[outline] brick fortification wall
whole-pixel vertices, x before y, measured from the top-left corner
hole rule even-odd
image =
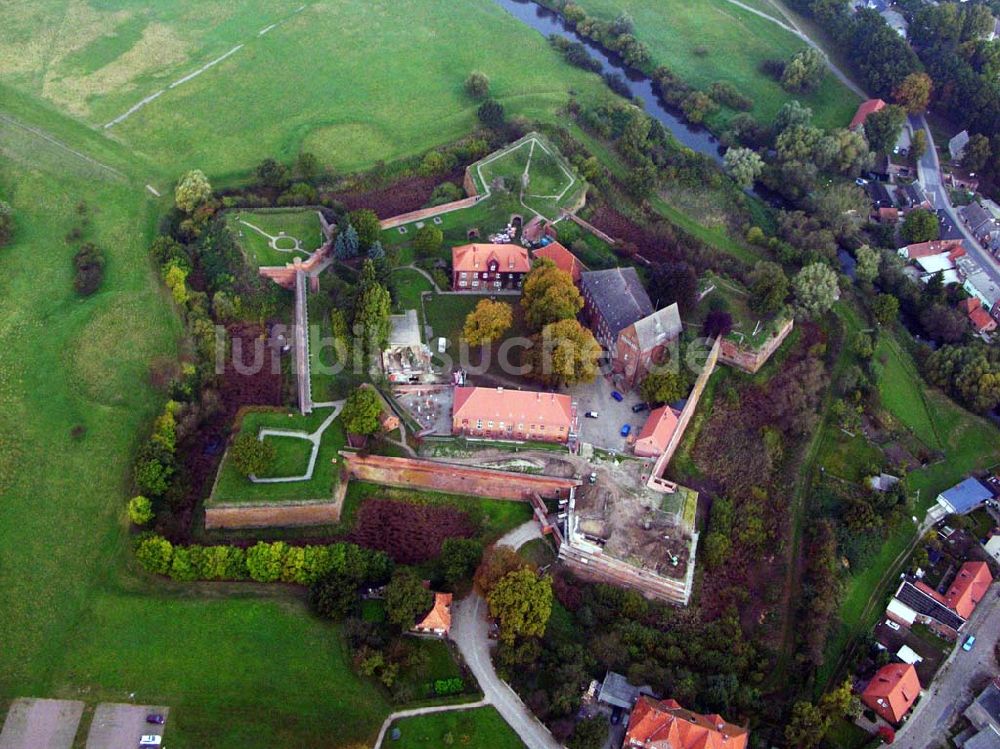
[[[756,373],[767,361],[780,346],[793,328],[793,320],[789,319],[761,348],[755,350],[744,348],[734,341],[724,340],[720,351],[720,362],[738,368],[749,373]]]
[[[345,469],[352,478],[373,483],[404,488],[415,488],[450,493],[529,502],[534,494],[548,498],[567,497],[571,488],[580,485],[579,481],[559,478],[484,469],[426,460],[365,455],[345,451],[341,453],[345,460]]]
[[[295,258],[293,262],[282,266],[265,266],[259,268],[259,275],[270,280],[287,289],[291,290],[295,288],[296,275],[298,271],[309,273],[326,260],[327,255],[330,250],[331,245],[328,243],[311,255],[307,260],[303,261],[299,258]]]

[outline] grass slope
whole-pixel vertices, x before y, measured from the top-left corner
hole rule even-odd
[[[628,12],[635,20],[635,36],[649,46],[654,64],[668,66],[685,81],[704,90],[715,81],[728,81],[755,101],[753,115],[762,122],[770,122],[784,102],[796,97],[813,109],[816,123],[823,127],[846,127],[859,103],[855,96],[829,73],[816,93],[806,96],[793,96],[784,91],[778,83],[760,72],[760,65],[764,60],[774,58],[787,59],[806,46],[804,42],[776,24],[722,0],[701,0],[693,3],[686,0],[580,0],[579,5],[592,16],[611,21],[622,12]],[[714,125],[731,115],[721,114],[712,119]],[[777,17],[776,11],[759,7],[763,11]]]
[[[391,744],[398,749],[434,749],[451,743],[495,749],[522,749],[524,744],[493,707],[483,707],[478,709],[440,713],[408,718],[394,722],[393,726],[401,731],[400,739]],[[449,734],[452,740],[446,739]]]

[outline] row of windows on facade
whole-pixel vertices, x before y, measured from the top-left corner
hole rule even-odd
[[[498,423],[497,428],[501,430],[505,429],[510,430],[514,429],[514,424],[506,424],[502,421]],[[478,430],[483,430],[484,421],[481,419],[477,419],[475,428]],[[486,421],[487,429],[494,429],[494,421]],[[521,423],[516,426],[517,431],[524,431],[524,424]],[[545,425],[539,425],[537,428],[538,431],[546,431]],[[536,425],[532,424],[528,426],[530,431],[536,431]],[[462,424],[466,428],[469,424],[469,420],[463,420]],[[564,431],[564,427],[554,427],[555,431]]]
[[[509,280],[522,275],[521,273],[506,273],[502,274],[485,272],[479,273],[472,272],[472,275],[487,279],[493,276],[506,276]],[[461,278],[466,278],[470,273],[462,270],[459,274]]]

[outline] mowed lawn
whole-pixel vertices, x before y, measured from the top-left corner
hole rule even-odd
[[[752,113],[761,122],[769,123],[785,101],[795,97],[813,109],[815,123],[823,128],[846,127],[861,101],[829,73],[817,92],[805,96],[789,94],[775,81],[759,71],[761,63],[768,59],[787,59],[806,46],[803,41],[776,24],[722,0],[579,0],[579,5],[589,14],[604,20],[611,20],[624,11],[635,19],[635,36],[649,46],[654,64],[667,66],[688,83],[704,90],[717,81],[728,81],[755,101]],[[713,117],[713,125],[733,114],[729,113]],[[764,11],[778,17],[774,10]]]
[[[292,262],[296,256],[303,259],[321,246],[324,240],[316,210],[293,210],[295,211],[253,212],[232,212],[227,217],[231,228],[251,262],[259,266],[283,265]],[[252,227],[259,229],[271,237],[277,237],[277,249],[271,246],[271,240]],[[293,238],[298,240],[301,250],[297,250]]]
[[[277,586],[175,585],[163,579],[147,580],[127,572],[129,543],[123,511],[132,455],[164,397],[149,388],[149,364],[158,357],[175,355],[180,326],[146,254],[160,208],[143,189],[142,175],[123,174],[121,179],[24,130],[5,130],[0,145],[0,195],[13,204],[18,222],[15,242],[0,253],[0,470],[0,704],[18,696],[57,696],[88,700],[135,701],[170,705],[169,744],[179,747],[329,746],[371,741],[388,708],[377,689],[351,672],[339,630],[308,615],[299,591]],[[105,249],[108,261],[105,282],[99,293],[82,301],[72,290],[72,253],[62,238],[77,221],[75,206],[83,198],[91,208],[91,226],[85,237]],[[78,125],[48,112],[50,118],[29,121],[90,154],[90,133]],[[24,106],[20,116],[38,113]]]
[[[398,728],[401,734],[399,740],[390,743],[395,749],[434,749],[453,744],[457,746],[488,747],[492,749],[523,749],[524,745],[518,736],[504,721],[492,706],[468,710],[447,712],[407,718],[393,723],[393,728]]]
[[[510,113],[555,122],[557,109],[568,101],[570,89],[586,100],[606,91],[598,76],[570,67],[545,39],[489,0],[342,0],[309,4],[298,14],[299,0],[232,4],[214,0],[194,6],[184,1],[88,7],[86,28],[74,28],[73,48],[95,45],[85,56],[92,67],[104,63],[93,74],[73,75],[62,43],[49,43],[66,14],[66,0],[45,0],[32,10],[22,1],[0,11],[0,28],[9,20],[16,31],[0,31],[0,61],[9,61],[12,80],[23,90],[45,97],[100,127],[162,88],[166,93],[106,132],[175,173],[197,166],[216,178],[242,179],[247,169],[268,156],[290,161],[302,147],[315,153],[325,165],[344,172],[415,154],[465,135],[476,123],[477,102],[465,95],[462,84],[471,70],[481,70],[491,78],[491,90]],[[144,38],[125,49],[136,28],[128,25],[113,43],[101,40],[138,15],[151,20],[142,32],[160,41],[152,50]],[[244,47],[200,75],[172,89],[166,87],[240,44]],[[257,32],[280,20],[267,34]]]

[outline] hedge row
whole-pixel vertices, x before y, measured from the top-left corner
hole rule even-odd
[[[158,535],[142,535],[136,542],[136,558],[147,571],[181,581],[210,580],[251,580],[259,582],[282,582],[309,585],[330,572],[338,572],[360,580],[389,577],[393,563],[384,552],[366,549],[350,543],[338,543],[322,546],[291,546],[284,542],[259,542],[248,549],[227,545],[199,546],[179,546]]]

